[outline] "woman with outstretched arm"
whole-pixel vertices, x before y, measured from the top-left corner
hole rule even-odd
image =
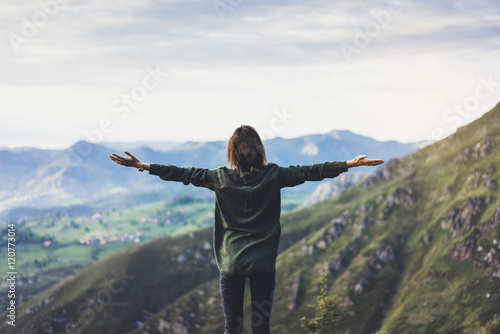
[[[116,163],[124,166],[137,168],[141,171],[146,170],[166,181],[176,181],[210,189],[215,192],[215,215],[213,245],[216,262],[220,272],[219,276],[222,305],[225,318],[225,334],[241,334],[243,326],[243,307],[245,284],[245,279],[249,277],[252,305],[252,333],[270,333],[270,317],[272,308],[275,284],[275,266],[281,230],[280,225],[281,200],[280,189],[286,187],[292,187],[308,181],[318,181],[328,178],[333,178],[353,167],[362,166],[374,166],[384,163],[382,159],[367,159],[365,154],[346,161],[325,162],[311,165],[302,165],[283,167],[267,162],[264,145],[255,129],[251,126],[243,125],[235,130],[227,145],[227,160],[230,168],[222,167],[215,169],[187,168],[166,164],[150,164],[142,161],[128,151],[124,151],[127,156],[120,156],[114,153],[109,156]]]

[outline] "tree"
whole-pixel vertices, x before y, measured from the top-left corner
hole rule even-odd
[[[335,296],[327,296],[327,273],[325,267],[321,284],[321,291],[320,295],[316,297],[316,305],[308,305],[315,309],[315,317],[309,320],[305,317],[300,319],[302,327],[308,329],[310,333],[319,334],[342,334],[337,327],[340,320],[345,312],[345,307],[341,305],[342,298]],[[387,331],[378,331],[373,334],[387,334]],[[349,332],[344,333],[348,334]]]
[[[100,246],[98,244],[94,243],[91,247],[91,259],[95,261],[99,260],[98,259],[98,257],[102,250]]]
[[[339,296],[327,296],[327,278],[326,271],[325,269],[321,283],[321,291],[320,295],[316,297],[316,305],[309,305],[315,308],[315,317],[309,320],[304,317],[300,319],[301,323],[301,326],[307,329],[312,333],[317,334],[336,334],[341,332],[337,328],[338,322],[345,312],[345,308],[340,304],[342,300]]]

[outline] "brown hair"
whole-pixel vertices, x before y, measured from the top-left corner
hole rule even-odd
[[[252,127],[247,125],[243,125],[236,129],[227,144],[227,152],[228,164],[232,169],[246,173],[250,173],[254,169],[259,170],[267,165],[266,155],[264,146],[260,137],[256,130]]]

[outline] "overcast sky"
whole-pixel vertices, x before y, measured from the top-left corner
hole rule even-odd
[[[79,140],[98,141],[128,141],[145,140],[186,141],[226,140],[240,124],[254,125],[266,137],[293,137],[345,129],[381,140],[397,140],[403,142],[439,139],[482,115],[500,102],[500,7],[497,0],[455,1],[373,1],[328,1],[184,0],[180,1],[80,0],[1,0],[0,5],[0,146],[66,147]]]

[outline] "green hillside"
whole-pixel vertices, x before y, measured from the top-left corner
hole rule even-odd
[[[286,214],[282,218],[281,250],[277,264],[277,283],[272,320],[272,334],[307,333],[300,326],[300,317],[314,315],[310,306],[318,293],[323,269],[327,267],[329,294],[341,297],[348,311],[339,324],[343,330],[356,334],[371,333],[379,329],[392,333],[500,333],[500,182],[500,104],[480,119],[458,130],[454,135],[401,159],[391,161],[364,182],[338,196],[304,209]],[[222,333],[223,319],[218,288],[218,273],[214,263],[211,247],[211,228],[174,238],[161,238],[120,251],[105,259],[60,282],[17,309],[16,331],[4,326],[5,333],[156,333]]]
[[[70,215],[58,212],[36,217],[28,217],[16,224],[16,242],[19,247],[16,257],[17,283],[21,287],[16,295],[18,304],[24,303],[42,291],[68,276],[75,274],[87,266],[120,250],[155,238],[180,235],[211,226],[214,218],[213,197],[181,195],[170,200],[144,204],[120,210],[115,208],[105,211],[96,210],[90,215]],[[290,193],[282,202],[283,212],[292,210],[303,201],[303,196]],[[0,285],[0,309],[7,307],[9,302],[7,285]],[[0,251],[7,254],[7,228],[0,228]],[[7,257],[0,257],[0,268],[7,268]],[[0,273],[0,280],[5,281],[9,276],[6,271]]]

